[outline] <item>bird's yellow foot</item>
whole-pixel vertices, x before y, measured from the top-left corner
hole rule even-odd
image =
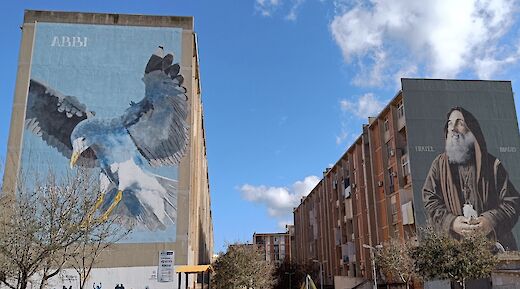
[[[112,203],[105,213],[102,216],[102,220],[105,221],[106,221],[111,213],[122,199],[122,191],[119,191],[119,189]]]
[[[101,193],[95,203],[94,206],[88,214],[86,218],[82,223],[81,226],[84,228],[86,228],[88,224],[92,221],[93,216],[98,208],[100,207],[104,200],[104,193]]]
[[[101,193],[96,202],[92,211],[94,212],[100,207],[104,200],[104,193]]]

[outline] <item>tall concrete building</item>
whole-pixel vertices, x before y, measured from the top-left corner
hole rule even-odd
[[[393,238],[404,240],[415,238],[417,229],[427,225],[457,237],[452,225],[456,216],[462,215],[470,206],[476,215],[491,220],[495,237],[508,250],[516,250],[520,235],[518,223],[520,196],[516,188],[520,187],[520,139],[511,83],[507,81],[436,80],[428,79],[402,79],[402,88],[378,115],[368,119],[368,124],[363,125],[361,134],[334,165],[323,172],[323,178],[294,211],[295,237],[295,260],[303,263],[314,262],[323,264],[325,284],[351,288],[367,279],[374,279],[370,247],[381,245]],[[458,151],[454,145],[460,138],[469,141],[460,145],[468,150]],[[472,177],[463,177],[463,168],[474,171]],[[468,131],[475,135],[473,141]],[[459,154],[466,158],[458,159]]]
[[[201,94],[197,40],[192,17],[134,15],[39,11],[25,11],[18,69],[3,186],[5,192],[14,191],[21,171],[26,172],[51,169],[58,174],[66,174],[70,165],[92,167],[98,175],[106,194],[104,208],[111,202],[117,205],[113,213],[133,221],[136,225],[133,232],[103,255],[93,272],[90,282],[113,288],[119,283],[129,288],[170,288],[178,281],[174,266],[209,264],[213,253],[213,231],[202,101]],[[70,271],[71,278],[55,280],[55,288],[62,286],[77,288],[77,280]],[[159,261],[173,262],[174,267],[159,267]],[[187,284],[192,288],[195,281],[192,276]]]

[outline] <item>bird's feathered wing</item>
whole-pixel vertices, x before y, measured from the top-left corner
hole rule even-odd
[[[36,80],[32,79],[30,81],[25,122],[26,129],[37,135],[50,146],[54,147],[63,155],[67,158],[70,158],[72,153],[72,144],[70,138],[73,128],[80,122],[88,118],[93,116],[94,113],[87,110],[85,105],[79,102],[75,96],[66,96],[42,83]],[[92,150],[87,150],[81,156],[77,163],[83,166],[93,167],[95,163],[96,157]]]
[[[123,123],[139,151],[148,161],[151,166],[178,165],[185,152],[188,141],[188,125],[186,121],[188,113],[188,101],[182,75],[179,74],[180,68],[179,64],[172,64],[174,55],[168,54],[162,58],[162,47],[156,53],[151,56],[145,69],[145,74],[143,79],[145,83],[145,98],[137,103],[132,103],[123,116]]]

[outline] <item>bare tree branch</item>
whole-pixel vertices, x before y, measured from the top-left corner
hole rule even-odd
[[[49,279],[60,273],[65,266],[70,266],[76,269],[88,267],[88,274],[99,254],[106,248],[126,235],[131,230],[114,216],[110,216],[105,222],[91,220],[94,206],[99,196],[98,184],[99,180],[86,170],[78,170],[59,180],[51,170],[42,178],[37,172],[29,178],[26,174],[21,174],[16,189],[11,192],[3,192],[0,204],[1,215],[0,224],[0,282],[12,289],[25,289],[31,279],[37,275],[41,277],[39,287],[43,289]],[[94,259],[90,262],[82,262],[82,266],[74,266],[74,256],[90,254]],[[84,250],[85,246],[94,250]]]

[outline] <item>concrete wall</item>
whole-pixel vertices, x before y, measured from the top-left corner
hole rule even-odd
[[[350,289],[354,288],[362,283],[366,281],[366,279],[353,277],[339,276],[334,276],[334,288],[337,289]],[[367,286],[362,286],[367,288],[371,288],[373,287],[373,283],[367,282]],[[358,289],[362,289],[361,286],[356,288]]]
[[[20,155],[22,150],[24,123],[34,36],[35,22],[71,23],[133,26],[170,27],[182,28],[182,51],[181,74],[185,77],[184,85],[187,89],[187,95],[190,102],[188,121],[190,128],[190,140],[187,152],[179,165],[179,177],[177,207],[177,226],[175,242],[117,244],[103,255],[97,266],[101,268],[130,267],[144,267],[157,266],[159,250],[175,250],[175,264],[208,264],[213,252],[213,232],[204,128],[196,42],[196,35],[193,30],[193,17],[187,17],[82,13],[43,11],[26,11],[22,31],[22,39],[10,132],[3,184],[3,191],[14,191],[21,164]]]

